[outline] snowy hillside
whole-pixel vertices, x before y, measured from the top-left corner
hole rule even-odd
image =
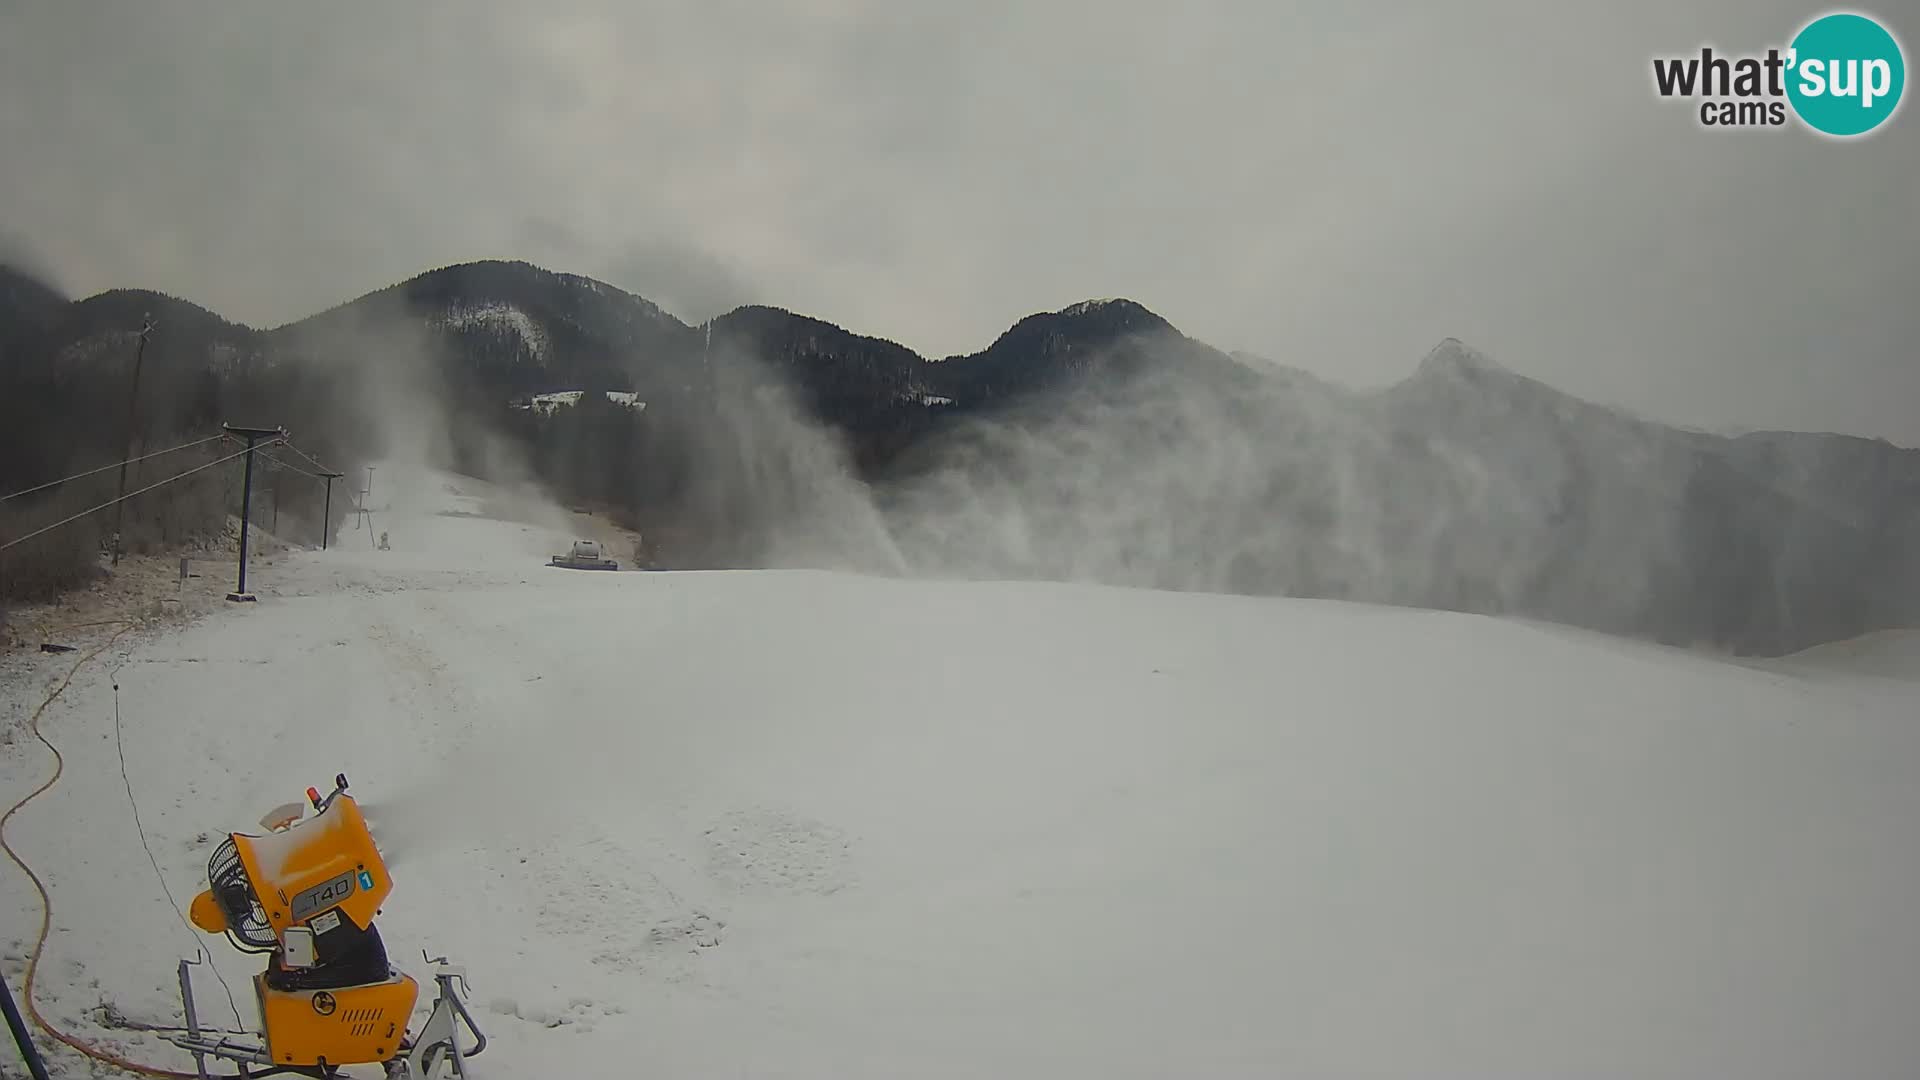
[[[521,309],[509,303],[492,301],[470,305],[452,304],[438,322],[451,329],[481,328],[505,332],[518,338],[528,360],[543,367],[550,360],[550,344],[540,323]]]
[[[546,568],[573,526],[465,482],[382,466],[389,552],[356,543],[289,556],[255,574],[258,605],[224,606],[190,629],[123,638],[79,671],[42,719],[67,774],[8,825],[7,837],[48,882],[55,909],[37,1000],[66,1029],[160,1066],[191,1064],[154,1037],[101,1027],[99,1005],[142,1023],[175,1023],[175,960],[204,943],[240,991],[256,962],[179,925],[141,849],[115,752],[115,676],[131,785],[161,870],[182,904],[201,886],[211,840],[345,771],[399,880],[381,925],[396,963],[422,975],[421,948],[464,960],[492,1047],[473,1063],[478,1077],[1637,1077],[1895,1077],[1920,1059],[1920,852],[1911,841],[1920,813],[1920,683],[1821,663],[1737,664],[1553,627],[1368,606],[1053,585],[910,582],[808,572],[590,573]],[[83,653],[9,660],[0,791],[10,805],[51,774],[50,758],[19,727]],[[38,928],[38,897],[13,869],[0,891],[12,983]],[[89,1075],[63,1048],[61,1076]]]

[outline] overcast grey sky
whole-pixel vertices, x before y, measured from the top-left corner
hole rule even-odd
[[[785,305],[937,356],[981,348],[1018,317],[1091,297],[1130,295],[1215,346],[1254,351],[1360,387],[1397,380],[1442,336],[1460,336],[1520,373],[1657,418],[1715,428],[1778,426],[1849,431],[1920,447],[1920,115],[1911,104],[1867,141],[1835,143],[1796,129],[1726,134],[1699,130],[1691,107],[1653,97],[1651,56],[1779,46],[1819,8],[1772,0],[1390,3],[820,0],[816,2],[308,4],[6,2],[0,6],[0,226],[77,295],[129,284],[176,293],[255,326],[289,321],[440,264],[495,256],[604,277],[694,321],[745,301]],[[1916,56],[1920,3],[1884,0],[1874,9]]]

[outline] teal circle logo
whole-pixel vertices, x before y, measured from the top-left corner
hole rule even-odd
[[[1849,137],[1869,133],[1889,119],[1897,109],[1903,93],[1905,77],[1904,56],[1897,40],[1880,23],[1864,15],[1836,12],[1819,18],[1803,27],[1790,43],[1787,95],[1798,117],[1813,129],[1830,136]]]

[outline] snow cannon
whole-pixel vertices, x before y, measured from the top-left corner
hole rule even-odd
[[[383,1064],[390,1080],[416,1080],[440,1076],[443,1065],[464,1078],[464,1060],[482,1052],[486,1042],[461,998],[465,972],[428,956],[439,991],[427,1020],[416,1034],[409,1030],[420,988],[416,980],[392,967],[374,920],[394,888],[379,850],[342,773],[327,796],[307,788],[312,818],[298,802],[279,807],[261,819],[264,835],[232,833],[218,846],[208,864],[208,887],[191,902],[190,920],[204,932],[223,935],[242,952],[267,954],[266,968],[253,978],[262,1032],[216,1032],[199,1026],[189,971],[198,961],[181,961],[179,977],[187,1028],[169,1039],[194,1055],[199,1077],[208,1078],[207,1057],[235,1062],[240,1078],[287,1074],[336,1078],[342,1065]]]

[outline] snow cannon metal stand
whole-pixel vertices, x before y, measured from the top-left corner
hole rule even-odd
[[[284,805],[261,820],[267,835],[229,834],[208,863],[209,888],[195,897],[189,913],[194,924],[209,934],[224,934],[241,951],[269,954],[267,968],[252,979],[264,1030],[260,1033],[211,1030],[200,1026],[189,975],[199,961],[181,960],[179,978],[186,1028],[168,1039],[194,1055],[198,1077],[210,1080],[209,1057],[235,1063],[234,1077],[249,1078],[288,1074],[321,1078],[338,1077],[341,1066],[380,1063],[391,1080],[423,1080],[448,1074],[466,1078],[465,1060],[483,1051],[487,1043],[463,1000],[465,970],[422,953],[432,968],[438,992],[427,1020],[417,1033],[407,1031],[420,988],[413,978],[391,967],[373,920],[393,886],[364,818],[340,774],[332,794],[306,793],[317,814],[305,820],[302,803]]]

